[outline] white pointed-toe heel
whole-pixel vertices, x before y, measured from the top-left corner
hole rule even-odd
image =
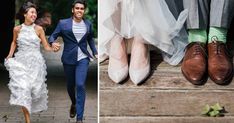
[[[119,83],[126,79],[128,75],[128,65],[125,66],[120,69],[113,69],[110,65],[109,63],[108,68],[108,74],[110,78],[111,80],[112,78],[112,81],[116,82],[114,83]]]
[[[137,85],[141,83],[147,78],[150,73],[150,54],[149,45],[146,46],[147,50],[146,53],[147,51],[146,57],[147,55],[146,61],[147,59],[146,64],[141,64],[140,62],[139,59],[140,61],[140,56],[138,55],[142,55],[139,49],[140,48],[142,47],[138,44],[134,44],[135,43],[137,43],[137,41],[144,40],[140,37],[136,37],[135,42],[132,44],[132,49],[129,70],[129,74],[130,78],[135,85]],[[143,65],[145,66],[141,67],[138,68],[139,65]],[[138,63],[134,65],[138,60],[139,62],[139,63]]]
[[[141,69],[136,69],[131,67],[131,66],[130,64],[129,71],[129,75],[132,81],[135,85],[137,85],[144,81],[148,76],[150,72],[150,59],[148,55],[148,62],[146,66],[147,67],[145,67]]]
[[[127,57],[126,46],[124,41],[123,38],[117,35],[112,39],[110,50],[109,61],[108,68],[108,72],[109,78],[115,82],[115,83],[119,83],[126,79],[128,75],[128,62]]]

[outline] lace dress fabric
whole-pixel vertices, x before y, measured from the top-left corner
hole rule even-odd
[[[8,86],[11,92],[10,99],[10,104],[13,105],[23,106],[27,108],[29,112],[30,113],[34,113],[42,111],[47,109],[47,105],[48,101],[47,102],[48,95],[47,84],[45,83],[47,74],[45,61],[40,51],[40,40],[36,33],[34,28],[35,24],[29,26],[22,24],[21,29],[18,35],[17,41],[18,51],[15,53],[13,58],[9,58],[9,59],[5,61],[5,66],[9,73],[10,80]]]
[[[100,47],[99,53],[101,57],[104,54],[109,55],[109,51],[110,43],[111,39],[117,34],[126,39],[129,39],[139,35],[144,39],[144,44],[149,44],[161,50],[163,57],[165,61],[172,65],[177,65],[182,59],[184,55],[184,49],[188,43],[187,38],[187,32],[185,31],[184,24],[186,20],[188,14],[188,10],[181,11],[177,11],[178,10],[174,0],[168,0],[168,3],[164,0],[102,0],[100,8],[100,41]],[[175,11],[170,11],[174,9]],[[170,6],[167,5],[170,4]]]

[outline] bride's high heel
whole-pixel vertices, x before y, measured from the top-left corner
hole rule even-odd
[[[112,68],[109,63],[108,68],[108,74],[109,76],[114,82],[119,83],[123,81],[128,75],[128,65],[125,66],[119,69],[112,69]]]
[[[114,82],[119,83],[123,81],[128,75],[128,66],[127,55],[125,43],[123,40],[123,38],[117,35],[112,39],[111,44],[109,57],[108,74],[109,76]]]
[[[139,56],[138,56],[138,60],[136,57],[134,60],[135,55],[139,55],[141,55],[141,53],[136,53],[137,52],[133,50],[139,50],[138,48],[134,48],[134,46],[135,40],[134,43],[132,45],[131,60],[129,70],[129,75],[132,81],[135,85],[137,85],[145,80],[148,76],[150,72],[150,58],[149,47],[147,44],[146,49],[147,47],[146,51],[147,49],[146,53],[147,52],[146,56],[147,58],[146,64],[141,64],[145,66],[141,68],[136,68],[138,67],[135,67],[139,65],[133,65],[134,63],[132,62],[136,62],[136,60],[140,61],[139,60]],[[135,53],[134,55],[133,52],[135,52]],[[140,64],[142,63],[137,63]]]

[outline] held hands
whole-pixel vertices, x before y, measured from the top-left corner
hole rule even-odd
[[[54,52],[58,52],[59,51],[61,46],[60,43],[56,42],[55,42],[53,43],[52,44],[52,48]]]

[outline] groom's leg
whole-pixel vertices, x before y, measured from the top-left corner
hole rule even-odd
[[[209,38],[208,43],[210,43],[215,39],[224,43],[226,43],[226,41],[227,31],[230,26],[231,22],[233,18],[234,14],[233,9],[234,11],[234,1],[232,0],[211,0],[210,13],[210,21]]]
[[[199,85],[204,83],[206,79],[206,70],[207,66],[206,49],[205,45],[207,41],[207,32],[209,9],[210,0],[184,0],[184,8],[189,10],[189,14],[187,20],[187,27],[189,35],[188,39],[190,43],[187,47],[185,55],[182,64],[181,69],[183,74],[187,80],[194,84],[195,84]]]
[[[210,23],[209,33],[208,48],[208,72],[210,77],[215,83],[220,84],[227,84],[231,81],[233,74],[232,70],[233,72],[232,57],[228,54],[230,54],[228,49],[226,48],[226,44],[227,32],[233,17],[233,13],[234,1],[232,0],[211,0]]]
[[[210,0],[183,0],[184,9],[188,9],[189,13],[187,20],[187,28],[190,29],[204,29],[206,30],[208,25],[209,9]]]
[[[234,14],[233,9],[234,11],[234,1],[232,0],[211,0],[210,11],[210,26],[215,27],[229,28]]]
[[[72,105],[75,105],[76,104],[75,93],[75,73],[76,65],[69,65],[63,64],[64,70],[66,76],[67,82],[67,91],[69,95],[72,102]]]
[[[77,120],[82,120],[83,118],[84,109],[86,93],[85,86],[86,78],[88,70],[89,64],[89,60],[90,59],[86,58],[84,59],[83,59],[79,61],[78,60],[78,64],[76,68],[76,83],[77,99],[76,104],[77,116]]]
[[[207,29],[209,21],[209,12],[210,12],[209,8],[210,4],[210,0],[183,0],[184,8],[189,10],[188,18],[187,19],[186,24],[187,22],[187,27],[189,35],[189,37],[188,37],[190,44],[191,42],[195,42],[206,43],[207,41]]]

